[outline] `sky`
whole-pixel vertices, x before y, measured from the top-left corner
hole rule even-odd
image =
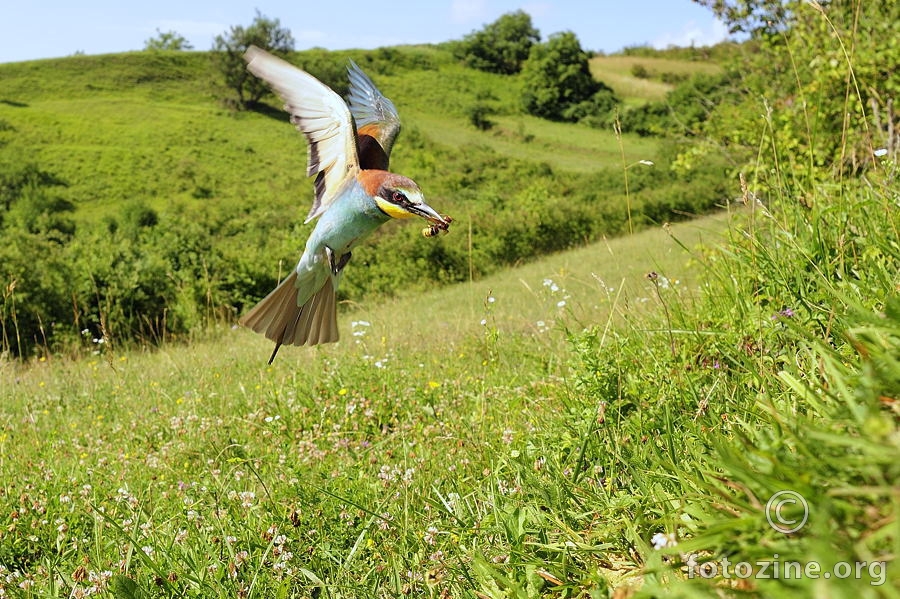
[[[710,11],[689,0],[421,0],[317,0],[256,0],[252,2],[232,0],[162,0],[129,2],[121,0],[62,0],[28,1],[4,0],[0,5],[0,63],[65,56],[80,52],[88,55],[139,50],[158,31],[175,31],[187,39],[196,50],[210,50],[215,36],[227,31],[231,25],[250,25],[258,10],[265,16],[277,19],[292,32],[297,50],[320,46],[328,49],[371,48],[403,44],[432,43],[458,39],[507,13],[519,9],[527,11],[544,39],[557,31],[574,31],[584,49],[611,53],[628,46],[648,44],[661,49],[669,45],[709,45],[723,40],[727,35],[726,27],[715,19]]]

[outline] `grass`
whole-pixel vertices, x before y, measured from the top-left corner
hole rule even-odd
[[[4,83],[0,119],[14,128],[0,134],[0,158],[15,164],[32,161],[68,183],[59,193],[80,207],[75,217],[90,222],[121,210],[124,203],[141,202],[161,210],[178,204],[196,208],[212,197],[224,209],[245,205],[247,197],[275,197],[285,208],[296,205],[294,198],[307,182],[296,167],[304,162],[305,148],[301,135],[266,116],[231,112],[215,99],[226,92],[218,89],[207,53],[133,53],[103,57],[77,57],[0,65]],[[435,68],[401,70],[378,77],[380,86],[402,109],[405,124],[452,151],[463,151],[472,145],[486,145],[501,156],[546,163],[563,170],[590,172],[618,163],[618,143],[613,132],[512,115],[518,104],[517,89],[501,77],[439,62]],[[466,108],[482,97],[499,111],[497,131],[482,133],[467,123]],[[628,135],[627,140],[643,158],[657,159],[657,142]],[[399,164],[412,152],[400,142],[397,148]],[[332,53],[328,61],[342,65],[348,53]],[[266,172],[247,170],[245,165],[265,161]],[[439,187],[431,195],[449,195],[449,190]]]
[[[574,124],[552,122],[524,115],[490,117],[497,125],[488,132],[481,132],[460,122],[454,127],[448,127],[445,119],[431,114],[411,112],[409,120],[411,125],[419,128],[428,136],[456,147],[479,146],[487,147],[501,156],[511,156],[522,160],[545,164],[554,169],[582,173],[593,173],[622,161],[618,142],[611,130],[594,129]],[[656,140],[626,134],[625,139],[629,152],[636,156],[635,161],[644,156],[657,156],[658,144]]]
[[[833,580],[823,588],[889,597],[898,573],[888,553],[896,540],[895,504],[876,499],[891,495],[897,459],[895,400],[900,311],[886,300],[890,246],[871,233],[899,223],[871,219],[882,198],[867,193],[845,213],[825,212],[815,220],[823,227],[808,237],[783,214],[740,211],[646,232],[558,255],[470,284],[348,309],[341,319],[345,339],[338,345],[312,349],[285,348],[271,368],[264,364],[271,344],[241,329],[211,332],[207,338],[146,353],[122,352],[95,339],[93,359],[43,361],[26,368],[5,362],[0,440],[3,589],[29,596],[75,596],[103,588],[116,597],[185,596],[464,596],[489,597],[652,595],[667,588],[681,596],[716,596],[729,588],[750,590],[760,596],[813,596],[823,581],[742,580],[733,588],[688,572],[722,557],[759,564],[775,555],[832,568],[841,560],[865,561],[861,581]],[[787,264],[820,263],[810,252],[829,248],[822,235],[839,235],[834,221],[855,223],[853,243],[876,243],[851,266],[847,252],[829,260],[872,275],[821,318],[813,309],[834,291],[826,268],[811,276],[799,301]],[[810,527],[799,536],[781,536],[765,523],[764,499],[784,486],[800,491],[811,504]],[[818,342],[813,323],[822,321],[855,345]],[[756,271],[767,275],[759,297],[745,292]],[[765,238],[773,234],[791,242],[791,252],[775,251]],[[894,321],[867,316],[867,306],[886,306]]]
[[[478,522],[514,517],[500,512],[498,497],[520,486],[508,461],[521,464],[530,430],[555,411],[554,404],[567,395],[564,327],[607,319],[612,305],[640,307],[651,298],[644,270],[655,269],[673,273],[689,288],[688,255],[661,229],[559,255],[475,283],[354,309],[342,317],[344,342],[319,349],[284,349],[273,367],[265,367],[269,343],[243,330],[225,331],[190,346],[169,346],[148,354],[124,353],[94,342],[99,355],[86,361],[51,360],[23,369],[5,362],[0,463],[5,534],[0,542],[0,561],[12,574],[9,592],[23,584],[36,596],[88,589],[103,572],[124,573],[148,591],[158,585],[172,594],[271,596],[295,588],[323,586],[329,594],[395,594],[459,583],[460,561],[469,550],[494,551],[477,532]],[[716,237],[727,223],[726,214],[675,227],[672,233],[692,245],[702,236]],[[88,579],[73,580],[82,567]]]
[[[889,155],[858,180],[779,175],[766,189],[765,206],[742,185],[745,208],[560,253],[469,283],[344,308],[341,344],[313,349],[284,348],[274,366],[265,366],[271,344],[241,329],[209,330],[187,344],[163,344],[154,351],[131,351],[86,335],[80,360],[51,355],[28,364],[0,361],[0,596],[79,597],[100,592],[117,599],[153,597],[629,597],[897,597],[900,593],[900,441],[900,324],[897,165]],[[772,507],[771,498],[789,489],[805,502]],[[790,534],[775,525],[803,520]],[[347,279],[370,271],[351,265]]]
[[[665,73],[677,76],[687,76],[699,73],[714,74],[721,70],[720,66],[712,62],[708,62],[668,58],[615,55],[613,56],[596,56],[590,60],[591,73],[598,79],[608,84],[625,101],[626,105],[663,100],[668,92],[674,89],[674,85],[660,81],[661,75]],[[648,77],[644,78],[635,77],[632,70],[639,65],[646,69]]]

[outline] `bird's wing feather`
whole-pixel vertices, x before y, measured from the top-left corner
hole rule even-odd
[[[255,46],[251,46],[244,55],[249,71],[267,82],[286,101],[285,108],[291,115],[291,122],[306,136],[309,146],[307,176],[315,176],[315,200],[306,222],[320,216],[334,200],[347,180],[354,178],[360,169],[355,130],[353,119],[346,103],[332,90],[311,75]]]
[[[392,102],[382,94],[372,81],[361,69],[356,63],[351,60],[348,69],[349,80],[350,84],[348,98],[349,107],[358,128],[361,148],[365,146],[364,136],[371,136],[380,145],[383,152],[385,161],[389,158],[393,144],[400,130],[400,119],[396,108]],[[366,166],[366,156],[360,155],[362,168],[381,168],[386,170],[387,164],[381,165]]]

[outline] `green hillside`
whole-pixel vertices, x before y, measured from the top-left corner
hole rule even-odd
[[[230,111],[221,100],[229,95],[220,85],[207,53],[142,52],[117,55],[76,57],[0,65],[4,85],[0,116],[6,124],[3,142],[5,160],[33,161],[67,181],[66,197],[83,204],[114,205],[125,199],[166,202],[189,201],[210,192],[226,203],[250,193],[281,195],[281,188],[263,190],[262,181],[274,182],[271,176],[253,177],[252,162],[245,169],[246,154],[259,153],[267,171],[277,174],[274,181],[305,197],[304,181],[285,176],[306,160],[302,137],[289,127],[260,125],[270,121],[262,115]],[[434,48],[406,48],[381,56],[377,53],[299,53],[295,61],[315,74],[328,73],[327,81],[336,87],[343,84],[341,67],[351,56],[365,66],[370,62],[381,89],[401,107],[405,128],[423,133],[429,141],[455,151],[474,145],[485,146],[503,156],[545,163],[562,169],[587,172],[620,167],[620,148],[612,132],[564,123],[553,123],[519,113],[517,80],[465,68]],[[641,81],[610,65],[641,59],[604,57],[592,59],[596,74],[625,82],[616,90],[627,102],[651,98],[654,94],[631,93]],[[482,97],[496,110],[502,125],[498,131],[482,133],[467,123],[466,110]],[[624,143],[628,156],[661,161],[656,142],[627,136]],[[713,64],[657,59],[666,68],[680,72],[716,70]],[[415,150],[401,143],[395,148],[398,169],[415,160]],[[395,67],[390,62],[394,52],[404,54],[413,66]],[[281,105],[273,97],[272,106],[277,111]],[[93,170],[91,177],[85,176],[86,165]]]
[[[674,89],[676,82],[698,73],[713,74],[721,72],[721,66],[711,61],[701,61],[662,57],[645,56],[613,55],[611,56],[596,56],[590,60],[591,71],[594,77],[607,83],[625,100],[626,104],[639,104],[645,101],[656,101],[664,99],[665,95]],[[634,76],[639,69],[643,69],[644,77]]]
[[[0,65],[0,166],[9,198],[6,228],[23,251],[6,250],[1,282],[16,289],[6,302],[3,345],[26,353],[76,342],[84,328],[99,336],[102,326],[116,338],[147,341],[197,330],[212,320],[230,320],[265,294],[299,254],[306,230],[302,225],[313,190],[304,173],[306,156],[303,137],[288,124],[276,98],[263,110],[251,112],[233,110],[208,53],[140,52],[116,55],[66,58]],[[394,151],[392,169],[419,181],[432,205],[455,218],[454,234],[423,242],[416,229],[388,225],[357,253],[340,292],[349,300],[477,278],[507,266],[617,233],[708,211],[723,199],[722,167],[711,163],[703,173],[675,174],[668,167],[672,151],[659,141],[576,124],[545,121],[522,114],[518,102],[518,79],[464,68],[440,47],[405,47],[362,52],[300,51],[291,59],[340,91],[346,88],[345,66],[351,57],[366,69],[400,109],[405,128]],[[494,127],[484,132],[469,122],[473,105],[486,108]],[[656,163],[652,168],[636,164],[641,160]]]
[[[433,206],[456,217],[449,235],[424,240],[417,226],[392,222],[355,255],[344,276],[339,344],[285,349],[268,365],[272,343],[233,322],[292,265],[308,231],[303,142],[273,102],[249,113],[230,110],[204,54],[133,54],[0,64],[0,597],[149,599],[394,598],[464,599],[811,598],[895,599],[900,587],[900,139],[898,106],[900,45],[900,2],[743,2],[756,29],[747,45],[655,52],[642,47],[594,62],[595,71],[617,72],[622,126],[648,138],[525,118],[516,106],[518,80],[464,69],[444,46],[343,53],[303,52],[290,58],[338,87],[349,55],[396,101],[408,124],[396,148],[397,169],[418,179]],[[728,53],[722,74],[704,73],[653,102],[680,70],[716,70],[694,59]],[[730,26],[748,24],[739,13],[722,15]]]

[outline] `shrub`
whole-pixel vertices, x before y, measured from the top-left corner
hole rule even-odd
[[[254,45],[277,55],[284,55],[293,50],[294,41],[289,30],[281,26],[279,20],[265,17],[257,10],[255,20],[247,27],[233,25],[227,33],[216,36],[213,48],[213,61],[217,69],[222,75],[227,88],[236,93],[239,107],[244,108],[253,106],[270,91],[268,85],[247,71],[243,55],[250,46]]]
[[[484,131],[490,130],[494,127],[495,123],[488,118],[493,112],[490,107],[482,103],[477,103],[470,106],[467,112],[468,114],[469,122],[478,129]]]
[[[569,31],[552,35],[547,42],[533,46],[522,72],[523,83],[522,102],[524,109],[530,114],[552,120],[577,120],[594,111],[617,103],[611,89],[594,79],[590,73],[587,54],[583,51],[576,36]]]
[[[468,65],[479,70],[503,74],[516,74],[521,70],[523,62],[528,58],[530,49],[540,38],[539,31],[533,27],[531,17],[521,10],[503,15],[483,29],[469,34],[457,45],[454,53]]]
[[[637,63],[632,66],[631,71],[631,76],[642,79],[647,79],[651,77],[649,70],[642,64]]]

